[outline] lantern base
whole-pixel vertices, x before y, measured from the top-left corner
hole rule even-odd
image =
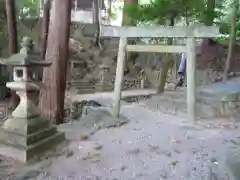
[[[3,126],[0,130],[0,154],[5,156],[10,157],[25,163],[35,157],[42,156],[44,152],[51,150],[54,146],[60,143],[65,140],[65,133],[57,131],[57,127],[52,125],[49,121],[45,120],[40,116],[29,119],[21,119],[11,118],[7,119]],[[16,122],[22,122],[18,124],[21,126],[16,129]],[[14,123],[14,127],[10,125]],[[25,124],[23,129],[22,126],[23,124]],[[37,122],[35,123],[28,123],[30,122]]]

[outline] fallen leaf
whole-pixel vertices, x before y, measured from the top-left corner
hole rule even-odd
[[[87,135],[82,135],[81,137],[80,135],[80,140],[84,141],[89,139],[89,136]]]
[[[215,164],[218,164],[218,162],[216,158],[211,158],[211,162]]]
[[[169,152],[165,154],[169,157],[171,157],[172,153],[170,152]]]
[[[181,153],[179,150],[175,149],[174,148],[174,152],[178,154],[182,154]]]
[[[138,148],[134,148],[136,149],[133,149],[127,152],[130,154],[138,154],[142,151]]]
[[[236,145],[240,145],[240,142],[239,141],[231,140],[229,141]]]
[[[120,168],[121,171],[123,171],[128,168],[124,165],[123,164]]]
[[[88,152],[88,154],[86,156],[82,157],[82,160],[88,160],[93,159],[99,156],[101,154],[97,153],[92,153]]]
[[[176,143],[180,143],[181,141],[173,139],[171,139],[171,142]]]
[[[178,161],[172,161],[174,162],[169,162],[168,165],[175,166],[180,162]]]
[[[94,159],[90,161],[93,163],[97,163],[101,161],[98,159]]]
[[[74,152],[73,154],[73,151],[69,151],[68,153],[67,151],[66,157],[70,157],[73,156]]]
[[[102,145],[98,145],[93,148],[96,150],[101,150],[103,146]]]

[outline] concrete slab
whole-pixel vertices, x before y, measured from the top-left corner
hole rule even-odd
[[[76,100],[81,101],[85,100],[90,101],[88,100],[93,100],[101,98],[108,99],[112,99],[113,97],[114,92],[103,92],[101,93],[85,94],[79,95],[75,95],[70,97],[72,101]],[[156,90],[154,89],[136,89],[138,90],[133,90],[123,91],[122,94],[122,98],[128,98],[126,97],[136,96],[151,95],[156,94]]]
[[[226,82],[221,82],[210,85],[205,86],[200,89],[199,92],[204,95],[220,96],[227,93],[228,94],[233,94],[240,93],[240,78],[234,78],[230,80],[229,80]]]

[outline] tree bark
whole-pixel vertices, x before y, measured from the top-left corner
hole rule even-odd
[[[7,37],[7,22],[6,18],[7,20],[6,11],[6,2],[4,1],[0,1],[0,41],[6,41],[4,40],[6,39],[7,41],[6,35]],[[0,45],[0,57],[2,54],[1,55],[3,48],[4,50],[4,46],[2,45]],[[5,44],[4,42],[2,43]]]
[[[135,20],[134,20],[130,17],[128,15],[125,10],[127,6],[132,5],[138,5],[138,0],[124,0],[124,5],[122,19],[122,26],[136,26],[136,24],[137,24]],[[127,57],[126,65],[127,71],[130,72],[132,68],[130,67],[134,67],[135,63],[136,60],[139,54],[140,53],[134,52],[127,52],[126,59]],[[138,40],[129,40],[128,38],[128,44],[132,44],[132,45],[136,44],[136,41]]]
[[[227,58],[225,64],[225,66],[223,74],[223,81],[226,81],[228,78],[228,74],[230,69],[231,61],[235,46],[236,38],[236,29],[237,13],[239,8],[239,4],[238,0],[235,0],[234,3],[234,5],[232,15],[232,19],[231,32],[229,42]]]
[[[100,31],[100,25],[99,10],[100,10],[99,5],[99,0],[93,0],[92,8],[93,10],[93,24],[97,25],[96,26],[96,29],[94,43],[95,45],[99,45],[99,43],[100,37],[99,39]]]
[[[202,13],[203,17],[203,20],[202,20],[205,25],[208,26],[212,26],[214,21],[215,15],[215,10],[216,0],[207,0],[206,7],[206,8],[203,14]]]
[[[52,4],[52,14],[50,18],[50,24],[47,50],[46,51],[46,60],[54,62],[53,63],[50,68],[44,70],[43,78],[43,82],[45,87],[42,90],[40,94],[40,107],[44,116],[48,119],[53,121],[56,124],[60,124],[64,122],[64,103],[66,83],[66,78],[68,62],[69,48],[68,44],[69,44],[70,29],[71,21],[71,0],[54,0]]]
[[[93,15],[92,19],[93,17],[93,24],[95,24],[99,23],[99,0],[93,0],[92,3]]]
[[[7,22],[8,32],[9,50],[9,54],[13,54],[18,53],[18,46],[17,29],[17,24],[16,17],[15,0],[6,0],[6,6]]]
[[[7,21],[8,37],[8,41],[9,55],[18,53],[18,43],[17,28],[16,11],[15,4],[15,0],[6,0],[6,9]],[[20,99],[16,92],[12,91],[11,94],[10,104],[9,108],[11,109],[15,109],[18,105],[20,101]],[[9,69],[10,73],[12,73],[12,69]]]
[[[42,59],[45,59],[46,52],[47,46],[47,42],[49,29],[50,13],[51,6],[51,2],[50,0],[46,0],[44,1],[43,12],[43,18],[42,29],[43,27],[42,32],[42,54],[41,52]]]
[[[173,55],[167,54],[166,53],[163,57],[161,71],[160,70],[160,75],[159,82],[157,86],[157,92],[158,94],[163,93],[165,89],[165,85],[167,78],[168,72],[170,68],[173,64],[174,63],[173,60]],[[175,21],[175,17],[174,17],[170,19],[170,26],[174,26],[175,22],[173,21]],[[167,45],[171,45],[173,44],[173,40],[172,38],[168,38],[168,40]]]

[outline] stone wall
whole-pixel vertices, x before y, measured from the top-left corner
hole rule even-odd
[[[115,82],[113,78],[111,81],[102,81],[104,82],[98,81],[88,81],[80,80],[68,82],[68,86],[71,88],[73,88],[77,89],[79,94],[85,94],[98,92],[102,92],[113,91]],[[123,90],[138,89],[142,88],[142,80],[140,79],[132,79],[126,78],[124,79]]]
[[[227,46],[219,44],[216,41],[205,39],[201,47],[201,54],[197,56],[197,84],[200,85],[210,84],[214,82],[218,82],[222,80],[223,73],[225,65],[225,62],[227,58],[228,48]],[[236,76],[238,76],[240,71],[240,46],[236,45],[231,62],[229,77]]]
[[[222,45],[212,40],[207,40],[206,38],[203,43],[201,49],[201,54],[197,59],[197,68],[200,69],[212,69],[218,71],[223,71],[224,69],[225,63],[227,56],[228,46]],[[233,54],[231,67],[230,71],[233,72],[240,72],[240,46],[238,45],[236,45],[235,50]]]

